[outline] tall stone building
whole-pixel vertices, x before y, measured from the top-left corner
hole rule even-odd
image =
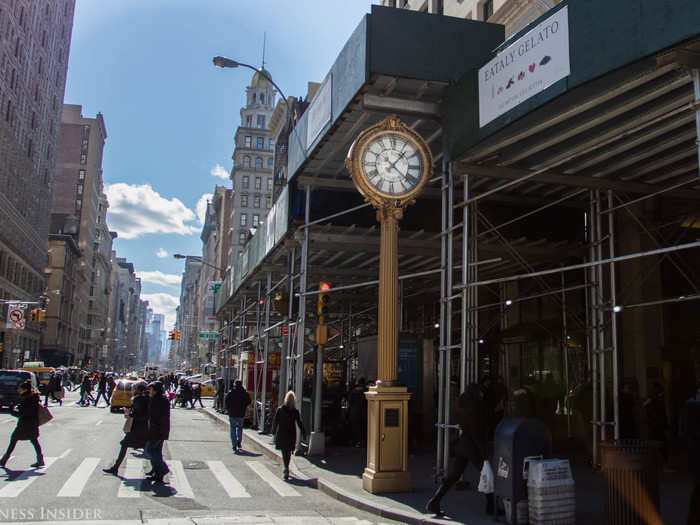
[[[561,2],[561,0],[382,0],[381,5],[462,18],[485,21],[504,25],[506,29],[506,37],[516,33],[553,7]]]
[[[250,230],[256,228],[263,219],[272,205],[274,140],[269,127],[270,119],[275,107],[276,90],[268,79],[271,75],[264,69],[255,73],[246,91],[246,105],[241,110],[241,124],[236,131],[233,158],[234,163],[231,175],[235,195],[232,208],[231,221],[233,237],[231,243],[231,262],[239,256],[250,234]]]
[[[61,122],[61,131],[56,185],[53,195],[52,215],[56,218],[74,215],[79,219],[78,245],[83,255],[82,263],[89,278],[86,286],[77,291],[77,299],[86,305],[85,316],[81,321],[78,354],[81,365],[95,365],[99,362],[105,362],[108,349],[105,329],[109,309],[108,298],[110,287],[112,241],[117,234],[109,231],[106,221],[108,203],[103,190],[102,167],[103,150],[107,133],[102,115],[98,113],[95,118],[83,117],[81,105],[64,105]]]
[[[0,298],[30,301],[45,291],[44,279],[50,218],[46,210],[50,208],[52,188],[55,172],[60,116],[64,93],[75,0],[0,0],[0,222],[3,226],[0,230]],[[37,356],[40,344],[40,326],[28,322],[24,330],[6,329],[4,323],[0,326],[0,340],[3,349],[2,366],[17,366],[27,351],[32,358]],[[4,304],[0,308],[0,318],[6,319],[7,309]]]
[[[175,329],[180,330],[180,339],[175,347],[176,355],[176,360],[180,363],[184,362],[186,367],[192,368],[199,363],[199,354],[198,339],[199,327],[198,323],[200,307],[199,292],[199,285],[202,263],[199,258],[187,257],[185,261],[185,269],[182,277],[180,298]]]

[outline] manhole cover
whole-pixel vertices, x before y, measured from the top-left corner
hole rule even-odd
[[[186,469],[193,470],[197,470],[206,469],[207,467],[205,463],[201,461],[192,461],[184,463],[184,468]]]

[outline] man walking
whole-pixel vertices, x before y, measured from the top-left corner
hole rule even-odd
[[[103,371],[99,376],[97,394],[94,403],[95,408],[99,404],[100,397],[104,398],[106,405],[109,406],[109,400],[106,394],[107,384],[107,380]]]
[[[240,380],[233,381],[233,387],[226,396],[225,401],[225,405],[229,417],[231,438],[233,451],[237,454],[241,449],[242,445],[243,425],[246,408],[252,402],[248,393],[243,387]]]
[[[164,389],[163,384],[159,381],[154,381],[148,385],[150,400],[148,422],[148,432],[146,444],[144,451],[150,459],[152,468],[148,475],[148,479],[156,483],[163,483],[163,477],[170,471],[163,458],[163,452],[162,452],[164,441],[169,438],[170,422],[170,404],[164,394]]]

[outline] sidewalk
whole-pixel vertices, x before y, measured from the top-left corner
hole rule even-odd
[[[435,455],[431,454],[409,455],[408,465],[413,481],[413,491],[409,493],[374,495],[363,490],[361,477],[366,463],[365,448],[333,447],[327,449],[324,457],[292,456],[291,472],[294,477],[304,480],[333,497],[350,505],[386,518],[412,524],[444,524],[465,523],[472,525],[493,525],[493,517],[484,515],[485,500],[483,495],[474,489],[462,491],[451,490],[442,501],[442,507],[446,515],[443,519],[423,512],[424,505],[437,488],[434,479]],[[589,524],[599,524],[604,517],[605,486],[603,477],[599,474],[591,472],[587,466],[573,461],[572,472],[576,485],[577,510],[576,523],[580,525]],[[663,524],[684,523],[692,486],[689,474],[678,472],[661,472],[661,512]],[[279,459],[281,466],[281,453],[274,448],[271,435],[264,435],[250,429],[244,429],[244,445],[247,439],[259,446],[267,456]],[[228,425],[228,418],[209,407],[201,410],[223,424]],[[470,466],[466,474],[475,488],[478,483],[478,472]]]

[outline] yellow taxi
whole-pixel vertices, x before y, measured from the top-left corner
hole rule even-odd
[[[201,383],[201,397],[214,397],[215,393],[215,380],[210,379]]]
[[[39,382],[39,391],[43,396],[46,392],[46,389],[48,385],[51,373],[56,370],[52,367],[45,367],[43,362],[25,362],[23,366],[19,370],[30,372],[32,372],[36,375]]]
[[[123,408],[132,406],[133,386],[137,381],[136,379],[119,379],[117,382],[110,399],[110,408],[111,412],[123,411]]]

